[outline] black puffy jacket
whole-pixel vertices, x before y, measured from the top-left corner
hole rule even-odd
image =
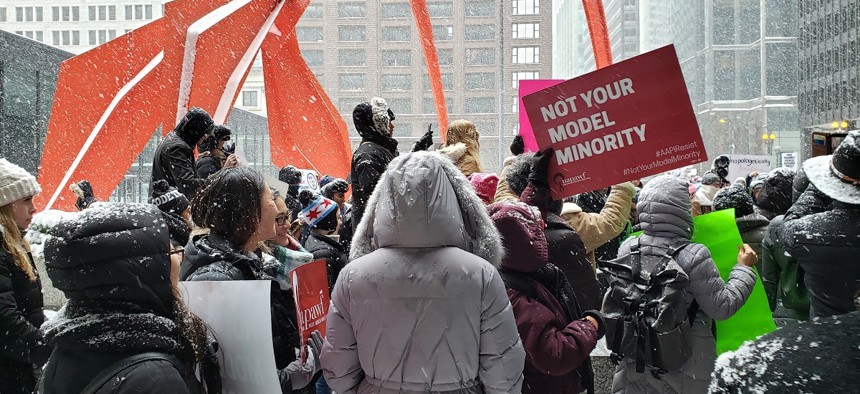
[[[599,285],[581,237],[560,217],[550,212],[547,216],[545,234],[548,245],[549,261],[560,268],[571,285],[582,310],[599,310],[602,302]]]
[[[354,151],[351,166],[351,184],[353,196],[352,225],[354,231],[362,219],[365,207],[381,176],[386,170],[388,165],[398,154],[396,140],[377,131],[373,122],[372,108],[369,103],[361,103],[353,110],[353,119],[355,127],[362,140],[358,148]]]
[[[47,359],[50,353],[49,347],[43,343],[43,337],[39,329],[44,320],[42,290],[40,279],[30,281],[25,272],[16,265],[11,254],[6,251],[4,247],[0,247],[0,393],[14,393],[18,392],[29,393],[35,385],[33,374],[33,365],[41,366]],[[33,265],[31,257],[29,264]]]
[[[175,131],[168,134],[156,150],[153,161],[152,174],[150,185],[149,196],[152,197],[152,184],[156,181],[162,179],[166,180],[170,186],[176,187],[190,202],[204,181],[196,175],[194,162],[193,145],[182,138]]]
[[[294,300],[291,292],[281,290],[273,275],[263,269],[263,262],[258,255],[244,253],[235,248],[224,238],[216,234],[195,237],[185,249],[185,259],[180,266],[180,280],[189,281],[271,280],[271,310],[273,342],[277,369],[282,369],[295,359],[294,349],[299,347],[299,341]]]
[[[860,262],[857,258],[860,253],[860,206],[844,204],[835,200],[828,211],[813,214],[794,220],[784,222],[780,234],[788,252],[795,258],[805,274],[805,280],[810,296],[810,317],[821,317],[849,313],[856,310],[855,304],[857,293],[860,288]]]
[[[193,371],[188,371],[179,359],[174,356],[169,356],[174,362],[159,360],[145,361],[121,372],[98,390],[95,394],[177,393],[185,393],[194,394],[203,392],[199,382],[193,378]],[[100,373],[116,362],[139,353],[136,352],[102,352],[71,350],[57,348],[52,355],[52,360],[48,363],[44,373],[45,382],[42,394],[64,394],[80,393]]]
[[[212,153],[208,152],[200,155],[195,163],[195,169],[197,177],[204,180],[213,174],[222,169],[224,160],[218,157],[217,158],[217,153]]]
[[[312,254],[315,260],[322,259],[326,259],[328,281],[330,291],[333,290],[335,282],[341,270],[348,262],[348,258],[347,251],[342,244],[326,236],[311,232],[305,243],[304,247],[306,251]]]

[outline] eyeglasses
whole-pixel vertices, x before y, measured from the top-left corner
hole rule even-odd
[[[179,254],[182,259],[184,259],[184,247],[180,246],[177,246],[170,251],[169,254],[171,256],[175,254]]]
[[[277,225],[282,226],[286,225],[289,221],[289,216],[285,213],[281,213],[283,214],[278,214],[275,218]]]

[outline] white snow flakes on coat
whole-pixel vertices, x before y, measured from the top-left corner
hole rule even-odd
[[[503,281],[492,263],[498,263],[503,255],[499,237],[484,207],[466,180],[448,159],[434,153],[421,152],[404,155],[392,161],[376,188],[353,240],[352,261],[342,270],[334,289],[328,317],[326,342],[321,357],[324,375],[329,386],[340,394],[359,393],[520,393],[525,356]]]

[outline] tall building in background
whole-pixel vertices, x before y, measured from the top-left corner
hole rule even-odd
[[[639,42],[640,52],[644,53],[661,47],[666,45],[672,41],[671,30],[672,24],[670,19],[672,8],[672,0],[639,0]]]
[[[0,0],[0,29],[5,30],[72,53],[78,54],[115,38],[162,16],[164,0],[110,0],[106,1],[78,0]]]
[[[591,53],[592,49],[588,28],[583,7],[582,0],[554,0],[557,5],[553,25],[553,71],[552,78],[559,79],[569,79],[587,72],[594,65],[592,53],[590,66],[587,63],[585,54]]]
[[[463,118],[473,121],[481,134],[483,159],[489,170],[500,170],[499,165],[506,154],[509,141],[517,130],[517,81],[525,79],[550,78],[552,73],[552,0],[517,0],[500,2],[495,0],[460,0],[438,1],[427,1],[437,48],[450,121]],[[352,127],[352,110],[359,103],[376,96],[385,97],[397,117],[395,135],[401,142],[401,148],[406,149],[433,124],[435,130],[448,125],[436,125],[435,106],[410,2],[403,0],[347,1],[313,0],[298,24],[296,32],[304,58],[333,101],[349,127],[353,146],[361,140]],[[248,78],[236,106],[258,114],[265,114],[264,83],[261,70],[255,66]]]
[[[801,125],[804,129],[804,154],[811,150],[808,145],[811,141],[810,132],[822,130],[843,130],[842,121],[848,121],[848,128],[856,128],[860,112],[860,40],[857,33],[860,29],[860,5],[857,1],[837,2],[818,0],[799,0],[800,29],[799,50],[799,61],[800,67],[798,99]]]

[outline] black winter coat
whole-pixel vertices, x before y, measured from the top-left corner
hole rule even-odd
[[[311,232],[305,243],[304,247],[306,251],[312,254],[315,260],[322,259],[326,259],[328,281],[330,291],[332,291],[337,278],[341,270],[348,262],[348,258],[347,251],[342,244],[326,236]]]
[[[180,266],[180,280],[189,281],[271,280],[271,308],[273,343],[277,369],[282,369],[295,359],[294,349],[299,347],[298,326],[294,301],[290,291],[282,291],[273,274],[264,270],[262,260],[258,255],[244,253],[236,249],[224,238],[215,234],[194,237],[185,250],[185,259]]]
[[[203,392],[199,383],[193,376],[193,371],[188,371],[177,357],[170,356],[175,361],[154,360],[146,361],[121,372],[95,393],[100,394],[173,393],[187,393],[194,394]],[[44,372],[45,385],[43,394],[67,394],[79,393],[103,371],[116,362],[139,353],[137,352],[103,352],[72,350],[58,348],[53,351],[52,358]]]
[[[150,184],[149,196],[152,197],[152,184],[156,181],[162,179],[166,180],[170,186],[176,187],[190,202],[204,181],[196,175],[194,162],[193,143],[183,140],[175,131],[168,134],[156,150],[153,161],[152,176]]]
[[[356,129],[362,140],[358,148],[354,151],[351,166],[351,185],[353,196],[352,223],[354,231],[362,219],[366,204],[374,190],[378,181],[387,168],[388,164],[398,155],[396,140],[377,131],[373,124],[370,104],[364,103],[358,106],[353,113],[353,118]]]
[[[855,302],[860,283],[860,261],[857,257],[860,253],[860,206],[854,206],[834,201],[828,211],[809,215],[799,219],[784,222],[780,234],[788,252],[797,259],[798,263],[805,273],[805,282],[810,294],[811,317],[821,317],[849,313],[856,310]]]
[[[807,320],[809,316],[809,295],[806,287],[804,271],[799,267],[796,259],[790,255],[786,254],[786,248],[779,236],[779,232],[782,226],[784,216],[778,216],[769,223],[762,245],[762,267],[761,276],[771,310],[778,323],[783,319],[800,320]]]
[[[223,161],[217,157],[210,155],[202,156],[198,158],[195,164],[196,176],[203,180],[222,169],[223,165]]]
[[[44,320],[42,290],[40,279],[31,282],[24,271],[19,268],[4,247],[0,247],[0,393],[30,393],[36,384],[33,374],[33,365],[41,366],[47,359],[50,354],[50,348],[43,343],[43,337],[39,329]],[[30,264],[36,269],[30,257]]]
[[[855,331],[860,324],[860,311],[848,314],[788,326],[763,336],[753,342],[746,343],[736,351],[723,354],[717,363],[709,393],[728,393],[856,393],[860,379],[860,338]]]
[[[560,268],[571,285],[582,310],[599,310],[602,302],[599,285],[596,278],[594,270],[587,256],[587,252],[580,236],[560,217],[553,213],[548,213],[546,223],[545,235],[547,240],[549,261]]]

